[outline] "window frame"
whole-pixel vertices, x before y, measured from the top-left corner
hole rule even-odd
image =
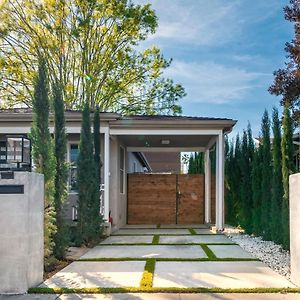
[[[67,185],[68,193],[71,194],[78,194],[78,191],[76,190],[72,190],[70,184],[71,168],[72,168],[71,164],[71,146],[74,145],[78,145],[78,149],[79,151],[79,147],[80,141],[68,141],[67,146],[67,161],[69,166],[68,169],[68,180]],[[74,167],[73,168],[78,168],[76,167],[78,166]]]
[[[120,145],[119,152],[119,191],[121,195],[124,195],[126,191],[125,188],[125,173],[126,169],[125,156],[125,149],[124,147]],[[121,166],[121,155],[123,151],[123,166]],[[121,175],[122,172],[122,177]],[[121,183],[122,181],[122,185]]]

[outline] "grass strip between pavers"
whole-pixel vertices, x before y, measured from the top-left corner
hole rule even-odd
[[[204,244],[200,245],[200,246],[203,250],[207,256],[208,258],[214,260],[212,259],[217,259],[217,257],[216,256],[208,246]]]
[[[158,229],[161,228],[161,224],[157,224],[156,228]]]
[[[159,243],[159,237],[160,239],[159,235],[155,235],[153,236],[152,245],[158,245]]]
[[[188,228],[189,231],[191,235],[197,235],[196,231],[194,229],[190,228]]]
[[[197,288],[158,288],[140,288],[133,287],[113,288],[103,288],[99,287],[91,288],[56,288],[38,287],[28,289],[28,294],[69,294],[73,293],[80,294],[98,294],[121,293],[300,293],[300,288],[240,288],[236,289],[226,288],[205,288],[201,287]]]
[[[144,270],[140,284],[140,288],[144,289],[148,289],[152,288],[153,282],[154,273],[155,269],[156,260],[153,258],[148,258],[146,261],[145,267]]]
[[[156,261],[169,262],[202,262],[217,261],[223,262],[230,261],[260,261],[259,259],[255,258],[226,258],[209,257],[205,258],[155,258]],[[76,260],[76,262],[94,262],[125,261],[147,261],[148,258],[142,258],[144,257],[139,258],[125,257],[123,258],[84,258]]]

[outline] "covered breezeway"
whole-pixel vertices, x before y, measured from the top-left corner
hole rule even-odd
[[[160,223],[206,223],[210,224],[215,220],[217,230],[222,230],[224,226],[224,135],[231,131],[236,121],[229,119],[206,118],[171,116],[134,116],[130,117],[124,117],[109,122],[109,126],[104,131],[105,138],[104,153],[104,169],[109,170],[110,156],[110,139],[116,138],[122,142],[128,152],[205,152],[205,174],[203,180],[199,180],[199,188],[203,190],[204,205],[199,205],[199,211],[203,212],[197,221],[188,222],[188,213],[186,213],[184,222],[178,221],[178,203],[174,202],[173,206],[177,207],[177,211],[172,216],[173,220],[168,220]],[[109,173],[105,171],[104,184],[105,186],[104,203],[105,216],[108,220],[109,210]],[[212,177],[211,166],[211,152],[214,148],[215,156],[215,171],[213,177],[215,181],[212,187],[211,182]],[[156,210],[160,210],[164,206],[162,202],[157,201],[156,207],[148,207],[147,214]],[[127,215],[138,214],[142,214],[142,210],[136,212],[132,211],[133,206],[127,204]],[[215,185],[215,216],[212,216],[212,192],[213,194]],[[144,217],[140,215],[137,224],[146,223],[140,220]],[[157,219],[147,222],[157,224]],[[128,222],[134,224],[131,221],[129,217]],[[130,178],[128,182],[130,185]]]

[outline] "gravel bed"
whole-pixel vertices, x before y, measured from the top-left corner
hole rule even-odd
[[[285,250],[280,246],[271,241],[265,241],[260,237],[251,236],[244,234],[242,230],[236,228],[230,227],[225,227],[224,233],[234,242],[238,244],[245,250],[253,254],[253,256],[259,259],[269,266],[270,268],[289,279],[290,279],[290,252]]]

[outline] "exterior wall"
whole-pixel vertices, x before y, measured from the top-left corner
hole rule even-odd
[[[299,219],[300,213],[300,173],[289,176],[290,198],[290,243],[291,265],[291,281],[296,285],[300,286],[300,237],[299,233],[300,223],[300,217]]]
[[[146,157],[154,173],[160,173],[167,172],[179,174],[181,173],[181,162],[180,153],[172,152],[161,152],[163,153],[155,152],[147,152],[143,154],[146,156]]]
[[[126,169],[127,165],[126,160],[126,149],[124,148],[125,159],[124,182],[124,193],[120,193],[120,149],[121,145],[117,138],[114,137],[110,139],[110,192],[109,207],[113,220],[112,229],[113,231],[125,225],[127,220],[127,186]]]
[[[1,239],[0,248],[0,293],[26,293],[28,288],[36,286],[43,281],[43,258],[44,254],[43,247],[44,202],[44,178],[42,174],[23,172],[14,172],[14,179],[0,179],[0,185],[24,185],[24,194],[0,194],[0,241]]]

